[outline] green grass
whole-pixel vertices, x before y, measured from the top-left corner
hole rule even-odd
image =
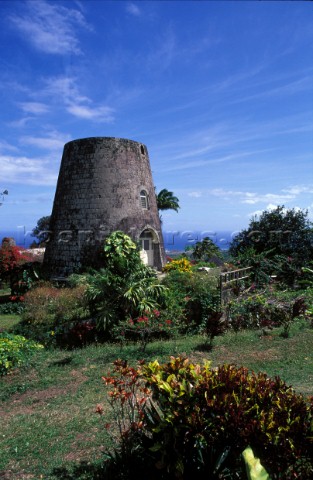
[[[14,326],[18,324],[20,320],[20,316],[19,315],[11,314],[7,314],[3,315],[0,315],[0,331],[3,331],[10,332],[10,331]]]
[[[0,462],[0,474],[9,479],[70,478],[74,479],[101,478],[99,471],[104,449],[111,445],[104,424],[111,421],[112,414],[107,403],[106,390],[101,377],[107,373],[113,361],[119,357],[134,363],[139,359],[167,361],[170,355],[187,354],[193,361],[200,362],[204,359],[210,359],[213,366],[223,363],[231,363],[245,366],[256,371],[266,371],[269,376],[280,375],[288,384],[292,384],[298,392],[308,395],[313,395],[313,330],[307,320],[299,320],[293,324],[289,338],[285,339],[280,336],[281,329],[273,330],[270,335],[262,336],[259,331],[244,331],[237,334],[229,332],[222,336],[214,339],[213,349],[209,352],[202,336],[192,336],[175,340],[151,343],[147,345],[145,354],[140,353],[137,345],[120,346],[110,344],[89,346],[83,349],[70,351],[48,350],[40,352],[33,357],[31,365],[26,369],[16,371],[0,380],[1,451]],[[104,405],[105,415],[101,418],[94,412],[98,403]],[[76,465],[76,473],[70,476],[67,469]]]
[[[0,297],[3,296],[5,296],[10,295],[11,291],[11,289],[7,286],[2,286],[4,287],[0,288]]]

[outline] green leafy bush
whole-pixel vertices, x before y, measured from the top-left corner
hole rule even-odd
[[[274,295],[270,296],[266,296],[261,294],[256,294],[248,297],[240,297],[229,302],[226,309],[226,316],[228,324],[236,331],[247,329],[263,328],[267,327],[271,328],[281,326],[283,327],[283,336],[288,337],[290,329],[293,319],[305,313],[306,309],[306,301],[304,297],[300,297],[291,299],[276,298]]]
[[[30,357],[33,353],[43,348],[43,346],[30,340],[28,340],[22,336],[15,335],[4,333],[0,333],[0,375],[5,375],[13,369],[21,366],[27,364]]]
[[[272,276],[276,275],[278,269],[276,263],[274,259],[270,257],[270,252],[265,252],[257,253],[253,247],[250,247],[242,252],[238,253],[237,257],[235,261],[236,268],[252,267],[251,275],[251,279],[257,287],[261,287],[266,286],[274,282]]]
[[[136,369],[121,360],[115,362],[115,371],[104,378],[105,383],[111,386],[109,396],[120,430],[121,442],[120,453],[137,455],[139,466],[144,462],[148,473],[154,469],[159,472],[157,478],[236,479],[245,477],[241,454],[249,445],[272,479],[310,479],[313,472],[312,449],[313,401],[308,402],[278,377],[272,379],[263,373],[255,374],[242,367],[223,365],[213,369],[208,362],[197,366],[184,357],[171,358],[169,362],[161,365],[156,361],[141,365]]]
[[[174,337],[177,333],[179,329],[179,325],[174,319],[174,321],[166,317],[163,312],[155,309],[151,312],[144,312],[144,314],[136,318],[130,318],[124,321],[119,322],[113,329],[113,335],[123,343],[129,340],[139,341],[141,349],[144,352],[148,343],[155,339],[167,338]]]
[[[117,231],[112,233],[104,242],[104,254],[105,268],[93,272],[87,276],[88,287],[86,292],[91,313],[97,320],[97,327],[110,336],[113,326],[130,317],[138,317],[147,311],[149,312],[159,308],[159,304],[164,301],[166,288],[160,284],[153,269],[144,265],[141,260],[135,243],[125,233]]]
[[[250,257],[261,254],[269,260],[273,260],[278,268],[278,273],[281,281],[290,285],[297,281],[301,272],[301,267],[309,266],[309,263],[312,259],[313,248],[312,237],[312,223],[309,218],[308,211],[304,211],[293,209],[286,210],[284,206],[278,206],[273,210],[265,211],[258,217],[254,217],[250,220],[249,227],[238,234],[231,243],[230,248],[230,254],[234,257],[238,257],[246,255],[250,252],[255,252]]]
[[[1,304],[0,305],[0,314],[2,315],[11,314],[15,314],[19,315],[23,313],[24,309],[24,303],[20,302],[14,302],[10,301],[12,302],[8,302]]]
[[[219,269],[215,269],[208,273],[202,272],[183,272],[175,271],[169,272],[162,282],[169,290],[171,298],[175,298],[176,303],[183,309],[184,315],[182,319],[185,323],[180,330],[192,333],[202,331],[207,325],[208,317],[220,310],[219,302],[218,279]]]

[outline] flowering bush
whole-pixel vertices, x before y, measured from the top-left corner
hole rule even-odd
[[[79,322],[89,317],[87,301],[85,297],[86,286],[82,285],[74,288],[56,288],[47,282],[31,290],[25,294],[24,307],[24,311],[22,317],[22,323],[15,328],[16,333],[20,333],[46,344],[57,342],[61,336],[65,334]]]
[[[30,261],[30,256],[26,253],[22,247],[12,246],[8,244],[4,244],[0,249],[0,277],[2,278],[9,274],[19,265],[28,261]]]
[[[171,320],[166,318],[163,313],[156,309],[152,311],[146,311],[142,316],[135,318],[130,318],[114,327],[115,337],[122,341],[122,342],[128,339],[139,339],[142,351],[144,351],[148,343],[154,338],[173,336],[178,326]]]
[[[175,270],[177,270],[181,272],[187,272],[191,271],[192,265],[190,261],[187,258],[183,257],[175,260],[172,260],[163,267],[163,272],[169,272]]]
[[[0,375],[4,375],[13,369],[21,366],[26,364],[31,354],[35,353],[34,352],[43,348],[43,346],[30,340],[28,340],[22,336],[8,334],[6,333],[0,333]]]
[[[8,281],[10,283],[11,293],[18,293],[17,289],[15,284],[18,283],[18,278],[20,274],[19,270],[20,270],[22,266],[31,261],[31,258],[27,252],[23,248],[15,246],[5,242],[0,249],[0,280]]]

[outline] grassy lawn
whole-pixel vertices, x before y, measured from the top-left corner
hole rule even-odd
[[[11,314],[7,314],[5,315],[0,315],[0,332],[3,331],[9,332],[15,325],[17,325],[20,320],[20,316],[19,315]]]
[[[194,361],[199,362],[206,358],[211,360],[213,366],[224,363],[243,365],[255,371],[265,371],[270,376],[278,375],[297,390],[307,396],[313,394],[313,330],[307,320],[298,320],[292,327],[290,337],[286,339],[279,336],[280,330],[273,330],[270,335],[263,336],[257,331],[244,331],[236,334],[229,332],[215,339],[213,350],[208,351],[201,336],[192,336],[175,340],[151,343],[147,347],[145,354],[140,353],[137,345],[129,345],[122,348],[113,344],[95,345],[73,351],[47,350],[37,353],[27,369],[16,371],[0,380],[1,453],[0,460],[0,477],[4,479],[77,478],[102,478],[100,464],[105,449],[110,443],[104,424],[113,420],[106,399],[106,389],[101,378],[110,368],[113,361],[119,357],[134,362],[139,359],[166,361],[170,355],[185,354]],[[106,414],[100,418],[95,412],[97,403],[103,404]],[[8,329],[17,318],[8,319],[1,317],[0,322],[7,322]],[[70,473],[67,469],[76,465],[76,473]]]

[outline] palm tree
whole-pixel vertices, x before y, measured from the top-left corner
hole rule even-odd
[[[177,212],[180,207],[178,198],[171,192],[166,189],[162,189],[156,196],[157,200],[157,207],[159,211],[162,210],[174,210]]]
[[[197,242],[194,246],[193,248],[192,257],[197,260],[200,260],[207,261],[212,257],[216,256],[220,258],[221,256],[221,252],[219,248],[209,237],[205,237],[201,242]]]

